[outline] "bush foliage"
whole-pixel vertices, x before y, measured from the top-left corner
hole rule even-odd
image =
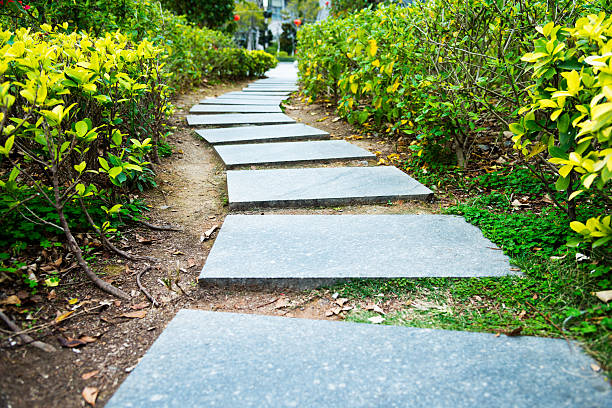
[[[607,72],[584,61],[610,51],[600,44],[607,44],[609,29],[604,23],[594,32],[572,37],[581,49],[572,51],[573,44],[559,45],[575,31],[568,29],[554,41],[549,37],[554,28],[556,34],[562,25],[568,25],[599,8],[588,1],[566,1],[563,7],[552,7],[548,1],[530,1],[527,8],[522,1],[484,2],[476,0],[435,0],[426,3],[414,2],[407,7],[381,6],[377,10],[366,9],[345,18],[330,19],[318,24],[306,26],[299,33],[300,76],[306,95],[313,99],[325,95],[335,97],[338,102],[338,113],[352,122],[369,123],[397,137],[410,139],[412,152],[424,162],[456,162],[461,168],[468,164],[480,132],[498,132],[497,144],[511,143],[512,133],[507,131],[528,96],[543,100],[538,94],[567,90],[565,75],[583,69]],[[552,126],[542,129],[531,121],[530,133],[522,143],[538,139],[540,161],[533,161],[533,149],[526,154],[526,163],[551,191],[559,188],[568,192],[567,202],[559,204],[573,222],[577,214],[573,210],[575,200],[593,201],[583,183],[583,195],[577,197],[572,184],[549,185],[549,172],[560,170],[564,178],[569,171],[580,172],[583,159],[596,172],[602,172],[597,181],[590,170],[585,170],[583,180],[597,189],[595,201],[600,204],[600,217],[583,224],[571,224],[587,240],[599,245],[607,243],[612,231],[605,211],[609,206],[609,191],[603,163],[611,163],[608,140],[583,134],[575,141],[582,143],[589,156],[580,157],[580,163],[570,163],[570,150],[565,150],[564,162],[548,161],[560,151],[547,149],[548,144],[559,148],[559,137],[546,137]],[[591,93],[583,92],[585,101],[600,95],[595,103],[607,104],[603,85],[595,85],[596,77],[589,73],[594,81],[589,83]],[[566,105],[567,115],[554,114],[573,120],[582,114],[571,107],[582,102],[572,102]],[[546,106],[530,100],[529,111],[552,109],[552,102]],[[604,17],[582,19],[579,24],[591,26]],[[592,131],[603,133],[612,122],[611,118],[606,118],[603,127]],[[536,40],[536,57],[523,57],[527,50],[532,50]],[[546,26],[548,39],[537,38],[543,31]],[[568,58],[547,57],[560,52]],[[609,64],[609,57],[603,57],[600,63]],[[535,65],[535,78],[532,78],[532,61]],[[588,116],[582,116],[579,121],[586,121]]]
[[[130,191],[156,185],[152,163],[159,161],[158,152],[169,130],[165,122],[172,109],[170,98],[177,89],[187,88],[205,79],[243,78],[261,75],[276,64],[276,58],[266,53],[238,49],[226,34],[195,26],[148,1],[124,0],[126,10],[109,8],[97,3],[90,9],[79,6],[68,7],[65,2],[48,3],[48,9],[39,5],[26,8],[19,5],[5,9],[11,14],[10,21],[22,24],[71,17],[70,21],[55,26],[45,23],[36,28],[2,29],[9,19],[0,20],[0,216],[8,225],[21,225],[12,236],[17,240],[34,225],[41,225],[65,236],[67,246],[87,275],[104,290],[121,297],[126,295],[97,277],[89,267],[72,232],[73,227],[85,224],[99,235],[106,246],[113,247],[106,235],[116,232],[110,221],[120,213],[130,216],[125,207],[134,207],[129,198]],[[104,33],[92,22],[101,16],[105,16]],[[2,231],[0,242],[5,241],[12,231]]]

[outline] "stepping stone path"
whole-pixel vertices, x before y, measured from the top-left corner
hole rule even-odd
[[[333,206],[354,203],[376,203],[400,200],[424,200],[432,196],[432,191],[393,166],[377,167],[344,167],[231,171],[227,171],[229,209],[248,209],[256,207]]]
[[[288,97],[286,92],[282,92],[286,95],[276,95],[280,92],[272,92],[268,93],[264,92],[240,92],[236,93],[230,93],[223,95],[217,96],[217,99],[237,99],[235,98],[251,99],[257,101],[262,101],[269,100],[277,102],[286,99]]]
[[[306,125],[297,123],[295,124],[272,125],[262,126],[249,126],[241,127],[239,132],[234,128],[199,129],[195,131],[209,143],[213,145],[244,143],[253,143],[282,141],[311,139],[326,139],[330,137],[328,133]]]
[[[225,105],[269,105],[278,106],[283,98],[275,99],[261,98],[254,96],[248,99],[244,99],[240,97],[236,98],[207,98],[200,101],[200,104]]]
[[[207,105],[195,105],[190,111],[190,113],[202,113],[206,114],[221,113],[282,113],[280,106],[276,105],[217,105],[209,104]]]
[[[262,165],[307,162],[316,162],[338,160],[375,159],[376,155],[342,140],[327,140],[325,141],[308,141],[300,142],[230,145],[214,146],[215,150],[228,169],[241,165]]]
[[[191,310],[181,310],[106,405],[110,407],[324,407],[339,406],[362,407],[597,407],[612,408],[612,389],[603,376],[592,370],[593,360],[582,352],[576,344],[557,339],[373,325]],[[306,288],[350,278],[495,277],[513,274],[508,258],[475,228],[456,216],[399,214],[389,215],[228,215],[212,248],[200,276],[201,284],[240,284]],[[191,112],[210,114],[188,115],[188,125],[214,127],[195,131],[213,146],[226,165],[329,161],[374,156],[343,141],[286,141],[329,137],[326,133],[302,124],[277,124],[295,121],[280,113],[268,113],[269,106],[277,105],[287,96],[275,94],[296,91],[296,73],[290,64],[279,64],[266,79],[256,81],[241,92],[202,101]],[[400,199],[426,199],[433,192],[395,167],[370,167],[336,167],[227,171],[227,180],[230,209],[371,203]],[[262,113],[243,113],[247,104]]]
[[[187,115],[187,121],[190,126],[196,126],[200,125],[209,126],[232,126],[246,124],[269,124],[292,123],[296,121],[283,113],[264,113],[262,114],[225,114],[203,115]]]
[[[483,237],[478,228],[467,223],[462,217],[434,215],[228,215],[210,253],[200,276],[200,283],[229,284],[234,282],[269,285],[272,280],[284,287],[320,286],[351,278],[414,278],[432,276],[457,277],[502,276],[512,273],[508,258],[491,242]]]
[[[190,310],[181,310],[105,407],[109,408],[128,407],[411,407],[421,408],[529,407],[548,408],[571,407],[610,407],[610,386],[589,367],[592,360],[562,340],[545,338],[496,336],[491,334],[386,326]]]

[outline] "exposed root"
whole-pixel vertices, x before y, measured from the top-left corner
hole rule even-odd
[[[147,265],[145,269],[137,274],[136,279],[137,284],[139,288],[143,293],[151,302],[154,306],[156,307],[161,306],[160,305],[147,290],[142,284],[140,280],[141,277],[147,272],[152,269],[152,267]]]
[[[37,348],[46,352],[53,352],[58,351],[54,347],[46,343],[39,341],[35,340],[27,334],[16,334],[21,340],[24,344],[29,344]],[[0,319],[3,320],[10,329],[15,332],[20,332],[21,330],[13,321],[8,318],[4,313],[0,311]]]

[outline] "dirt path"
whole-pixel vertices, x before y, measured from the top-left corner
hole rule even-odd
[[[160,231],[138,228],[126,231],[122,243],[124,250],[156,257],[159,261],[151,264],[127,262],[100,253],[95,260],[95,268],[108,280],[134,296],[130,302],[121,302],[110,298],[94,288],[79,276],[58,287],[53,298],[45,302],[38,312],[41,321],[52,322],[54,315],[74,309],[74,313],[59,324],[45,324],[36,336],[59,348],[57,353],[45,353],[30,347],[9,348],[0,355],[0,407],[69,407],[86,405],[81,393],[86,386],[99,390],[98,405],[105,403],[180,308],[194,308],[231,312],[268,314],[319,319],[343,319],[337,300],[326,290],[303,292],[256,289],[200,288],[197,283],[197,278],[216,235],[216,230],[208,240],[204,233],[215,226],[220,227],[228,211],[224,167],[211,148],[185,125],[184,116],[199,99],[241,89],[244,82],[197,90],[183,96],[175,102],[177,109],[173,122],[177,131],[167,139],[174,148],[174,155],[164,159],[156,169],[159,188],[145,192],[140,197],[152,208],[148,215],[152,223],[180,225],[181,232]],[[377,154],[384,159],[398,151],[396,146],[374,136],[361,135],[347,123],[337,119],[325,103],[307,106],[295,96],[287,105],[286,113],[299,121],[330,132],[333,138],[344,138]],[[259,210],[244,213],[336,214],[343,213],[436,213],[436,204],[398,202],[391,205],[367,205],[326,208]],[[136,275],[146,270],[141,282],[162,305],[154,309],[137,287]],[[90,339],[79,347],[60,347],[60,339]],[[401,305],[401,299],[390,299],[386,307],[389,311]],[[366,305],[368,299],[340,305],[346,308]],[[348,165],[367,165],[356,160]],[[70,299],[77,299],[77,304],[70,304]]]

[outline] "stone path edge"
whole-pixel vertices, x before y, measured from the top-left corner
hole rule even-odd
[[[433,196],[433,192],[428,194],[406,195],[375,196],[367,197],[318,198],[314,199],[278,200],[260,202],[262,201],[248,201],[230,202],[229,205],[230,210],[245,210],[261,208],[281,208],[288,207],[293,208],[316,207],[329,207],[356,204],[375,204],[401,200],[410,201],[427,201]]]

